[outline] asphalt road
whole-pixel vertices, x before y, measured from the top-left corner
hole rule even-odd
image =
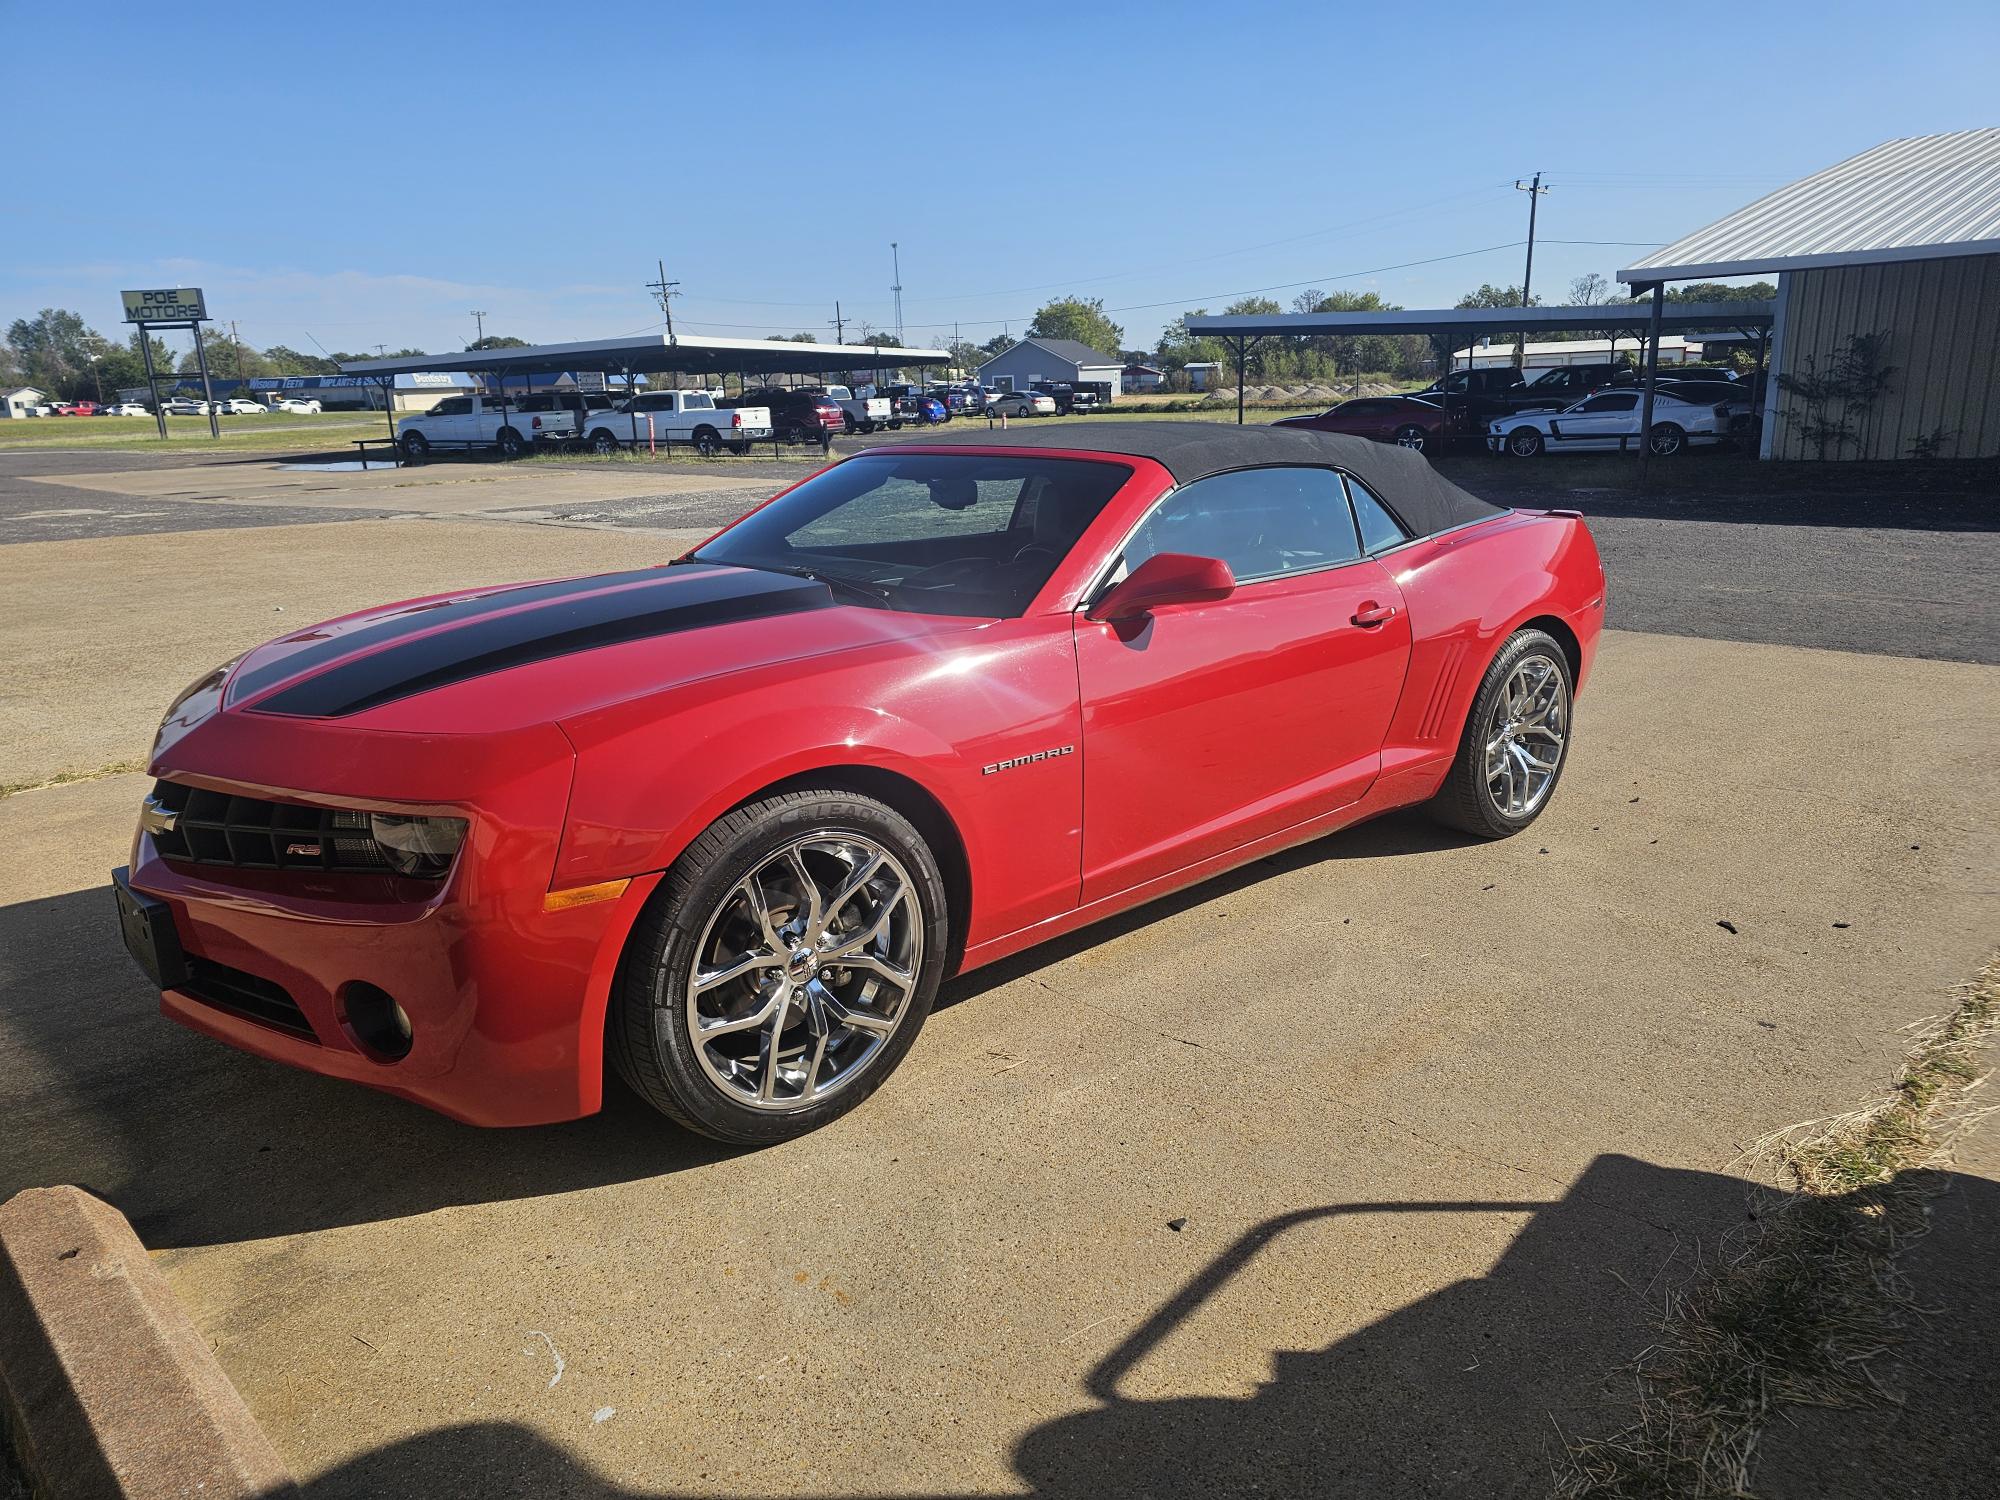
[[[1637,495],[1622,472],[1587,458],[1528,465],[1476,456],[1446,458],[1439,466],[1457,482],[1499,504],[1577,508],[1586,514],[1611,575],[1611,625],[1656,633],[2000,664],[2000,612],[1989,604],[1990,580],[2000,575],[2000,481],[1926,494],[1903,468],[1862,477],[1796,467],[1773,484],[1773,469],[1720,455],[1695,453],[1665,472],[1655,490]],[[284,459],[289,486],[262,499],[242,481],[272,471],[272,460],[237,458],[204,464],[198,455],[0,452],[0,543],[306,523],[427,513],[426,484],[497,480],[493,505],[459,512],[532,524],[705,531],[725,524],[765,495],[809,472],[816,457],[778,463],[769,460],[515,466],[470,459],[410,472],[398,489],[355,493],[348,470],[313,474],[301,485],[298,456]],[[141,496],[92,489],[106,475],[166,469],[186,480]],[[533,475],[562,475],[565,494],[538,500]],[[838,445],[843,451],[886,440],[875,438]]]

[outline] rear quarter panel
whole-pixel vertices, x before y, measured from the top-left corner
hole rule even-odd
[[[1507,638],[1530,621],[1547,618],[1564,626],[1576,651],[1576,687],[1580,693],[1589,675],[1605,617],[1606,581],[1594,543],[1581,518],[1523,511],[1414,543],[1382,558],[1404,595],[1413,637],[1409,671],[1385,744],[1383,778],[1414,777],[1401,801],[1428,795],[1447,770],[1486,668]]]

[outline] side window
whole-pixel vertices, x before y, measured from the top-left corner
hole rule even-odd
[[[690,394],[685,398],[684,409],[691,410],[706,410],[713,409],[712,399],[704,392]]]
[[[1591,412],[1629,412],[1637,407],[1639,399],[1635,394],[1609,394],[1594,397],[1584,403],[1582,409]]]
[[[1399,544],[1408,539],[1408,533],[1367,488],[1351,476],[1347,476],[1346,483],[1364,548],[1370,554]]]
[[[452,416],[469,414],[473,408],[471,398],[455,397],[440,401],[432,409],[432,414],[440,416]]]
[[[1132,535],[1122,557],[1126,572],[1160,553],[1183,553],[1226,561],[1241,583],[1357,560],[1360,555],[1335,470],[1303,467],[1272,467],[1235,471],[1196,481],[1167,495]]]

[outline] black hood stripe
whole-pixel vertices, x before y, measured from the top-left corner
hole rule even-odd
[[[828,608],[836,602],[825,585],[813,580],[727,568],[676,568],[580,581],[597,587],[590,592],[512,613],[480,612],[457,628],[434,631],[331,666],[251,705],[252,711],[311,717],[342,717],[446,685],[531,663],[601,647],[710,626]],[[408,617],[403,634],[437,622],[438,615]],[[649,580],[639,586],[603,591],[605,583],[630,577]],[[525,590],[494,598],[520,602]]]
[[[662,568],[648,568],[557,580],[537,584],[497,587],[464,597],[414,605],[359,628],[317,640],[298,651],[234,677],[228,686],[228,701],[232,704],[249,698],[289,678],[333,664],[373,645],[522,606],[661,579]],[[711,568],[675,564],[672,576],[679,578],[690,572],[709,572]]]

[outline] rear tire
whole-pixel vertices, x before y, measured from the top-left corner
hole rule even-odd
[[[1487,669],[1466,720],[1457,756],[1442,786],[1428,807],[1433,817],[1450,827],[1483,839],[1505,838],[1530,826],[1552,799],[1566,763],[1572,732],[1573,682],[1568,658],[1560,644],[1542,630],[1525,629],[1508,638]]]
[[[496,437],[496,446],[502,459],[511,460],[519,458],[526,451],[527,443],[516,430],[510,427],[502,427]]]
[[[919,832],[899,812],[870,797],[824,787],[779,794],[729,812],[700,835],[671,867],[633,929],[615,985],[606,1050],[619,1075],[649,1103],[688,1129],[735,1144],[766,1145],[800,1136],[856,1107],[885,1080],[911,1048],[932,1004],[944,967],[948,929],[945,889],[935,858]],[[866,968],[812,958],[822,949],[855,945],[864,929],[881,934],[865,942]],[[696,1026],[747,1020],[767,1012],[772,1018],[696,1040]],[[695,989],[698,969],[716,975],[726,968],[738,973]],[[865,865],[875,873],[858,889],[849,884]],[[818,889],[808,902],[798,871]]]
[[[1669,457],[1681,453],[1686,446],[1686,433],[1679,425],[1669,422],[1661,422],[1654,425],[1649,438],[1649,445],[1652,455],[1658,457]]]
[[[716,429],[704,425],[696,429],[693,435],[693,444],[700,457],[712,457],[721,451],[721,441]]]

